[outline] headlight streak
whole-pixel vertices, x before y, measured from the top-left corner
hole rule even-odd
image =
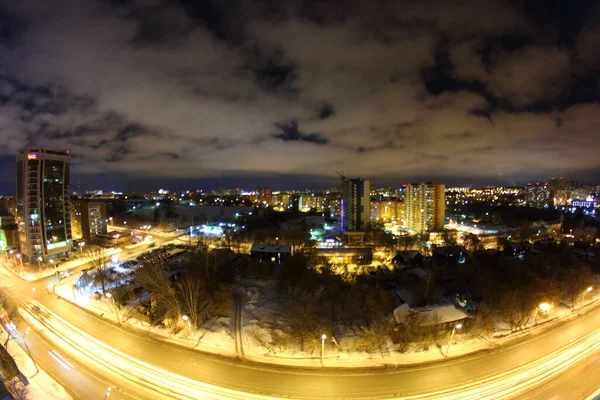
[[[86,357],[112,370],[124,378],[173,398],[182,399],[210,398],[215,399],[273,399],[274,397],[241,392],[208,384],[184,377],[138,360],[105,344],[77,328],[72,326],[50,311],[35,303],[42,311],[43,318],[39,319],[26,310],[21,310],[39,331],[46,329],[58,337],[72,357]],[[417,399],[446,399],[451,400],[490,399],[506,399],[528,391],[556,376],[572,366],[600,350],[600,328],[583,337],[573,341],[567,346],[530,363],[522,364],[518,367],[474,382],[446,389],[441,389],[426,393],[410,395],[400,393],[394,400]]]
[[[71,364],[53,349],[47,353],[64,368],[68,371],[70,371],[75,368],[72,364]]]

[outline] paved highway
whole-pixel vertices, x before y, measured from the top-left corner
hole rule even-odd
[[[410,396],[420,393],[437,391],[490,377],[537,359],[576,340],[600,326],[600,310],[594,311],[570,322],[561,323],[549,331],[507,347],[448,362],[419,367],[365,371],[336,371],[313,369],[302,369],[237,362],[227,358],[206,354],[172,345],[139,335],[132,331],[115,326],[64,301],[49,295],[43,295],[37,299],[50,310],[63,317],[67,322],[116,349],[146,363],[159,366],[168,371],[199,381],[244,392],[264,394],[280,397],[311,398],[336,398],[359,399]]]
[[[471,385],[476,381],[490,378],[523,365],[527,366],[547,354],[567,346],[600,327],[600,309],[591,311],[575,320],[562,322],[545,332],[532,338],[525,338],[509,346],[446,362],[421,366],[366,370],[336,370],[309,368],[302,369],[242,362],[168,344],[115,325],[83,310],[42,290],[31,291],[29,284],[20,284],[13,279],[12,287],[24,297],[32,296],[51,312],[64,319],[57,331],[69,329],[64,327],[75,327],[97,339],[118,352],[126,354],[148,365],[157,366],[174,376],[179,375],[197,381],[242,392],[278,397],[333,399],[367,399],[401,397],[414,397],[422,393],[432,393],[462,385]],[[144,384],[121,380],[122,389],[133,397],[150,398],[187,397],[164,393],[148,397]],[[86,365],[83,369],[89,371],[91,376],[109,374],[107,368],[120,361],[107,354],[105,362],[97,360]],[[42,316],[41,320],[58,321],[55,317]],[[105,353],[99,350],[96,355],[103,358]],[[51,336],[46,336],[42,341],[53,340]],[[69,337],[76,337],[77,333],[69,333]],[[113,377],[107,381],[114,382],[119,381]],[[68,386],[79,383],[67,381]]]
[[[600,388],[600,356],[594,356],[574,366],[567,371],[551,381],[528,392],[518,397],[517,400],[563,400],[586,399],[597,390]]]

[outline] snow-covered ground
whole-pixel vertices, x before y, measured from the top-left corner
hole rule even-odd
[[[274,281],[263,281],[246,279],[239,282],[245,297],[242,314],[244,357],[252,360],[269,363],[302,366],[321,366],[320,351],[321,337],[314,338],[302,352],[298,344],[285,339],[283,333],[285,329],[281,321],[280,308],[276,306],[281,300],[276,293]],[[191,332],[182,320],[176,330],[160,326],[153,326],[130,316],[132,306],[126,306],[117,311],[111,299],[105,298],[97,299],[93,296],[85,296],[73,291],[72,284],[76,276],[64,280],[55,289],[57,294],[72,302],[116,323],[124,323],[148,333],[167,342],[200,350],[231,356],[236,355],[232,329],[231,316],[216,318],[209,321],[203,326]],[[449,343],[450,333],[424,351],[413,345],[404,353],[398,352],[390,340],[375,351],[369,352],[352,350],[364,346],[365,332],[354,333],[349,331],[336,338],[337,345],[327,338],[324,349],[324,365],[331,367],[372,367],[386,365],[403,365],[428,362],[444,359]],[[508,326],[498,321],[490,338],[485,338],[457,331],[449,352],[449,357],[456,357],[505,344],[517,337],[534,333],[547,328],[553,320],[574,317],[577,313],[562,304],[548,313],[541,313],[537,316],[535,327],[532,322],[521,331],[511,332]],[[598,298],[590,295],[586,301],[586,305],[596,302]],[[274,340],[273,335],[284,339]]]
[[[8,341],[7,350],[14,359],[19,369],[25,376],[30,383],[25,388],[27,395],[27,399],[35,400],[39,399],[56,400],[68,400],[72,398],[63,387],[52,378],[43,370],[38,368],[24,349],[13,339]],[[23,390],[23,385],[16,378],[13,380],[17,390]],[[3,329],[0,332],[0,340],[5,341],[7,337],[7,332]],[[15,339],[21,343],[23,339]]]

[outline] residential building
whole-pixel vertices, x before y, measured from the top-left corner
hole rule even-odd
[[[464,325],[468,323],[472,317],[467,312],[462,309],[457,307],[452,304],[438,304],[421,307],[410,307],[406,302],[395,309],[393,312],[394,317],[397,323],[401,324],[405,323],[406,319],[410,314],[415,313],[421,318],[421,322],[423,326],[435,326],[441,329],[451,329],[460,323]]]
[[[107,233],[107,223],[106,204],[102,202],[89,201],[81,199],[76,200],[71,200],[71,226],[73,239],[82,239],[85,241],[90,242],[94,240],[98,234]]]
[[[313,193],[309,195],[301,195],[299,199],[299,211],[305,212],[314,211],[319,212],[323,211],[324,205],[326,200],[325,196],[319,195]]]
[[[0,251],[6,252],[10,250],[18,250],[18,234],[17,227],[14,216],[6,212],[0,211]]]
[[[343,230],[348,232],[364,230],[371,218],[370,191],[370,180],[353,179],[351,180],[346,180],[344,184],[341,225]]]
[[[335,248],[315,248],[315,257],[318,262],[324,264],[346,264],[369,265],[373,262],[373,250],[369,247],[360,247],[356,248],[346,247],[337,247]]]
[[[19,233],[19,241],[21,254],[31,262],[42,261],[47,261],[52,258],[61,257],[72,251],[69,191],[70,171],[70,157],[68,151],[42,148],[28,148],[19,151],[16,162],[16,188],[17,222]]]
[[[14,196],[0,196],[0,212],[4,212],[8,213],[12,215],[16,215],[16,200]]]
[[[371,200],[371,219],[382,222],[387,222],[394,221],[398,219],[398,200],[394,199],[388,200]]]
[[[551,198],[551,193],[549,189],[547,184],[540,184],[538,181],[534,186],[530,183],[526,186],[525,195],[525,202],[528,207],[541,208],[548,208]]]
[[[427,183],[411,184],[407,186],[405,196],[406,218],[406,227],[418,233],[423,233],[431,231],[438,231],[443,230],[445,215],[445,186],[442,184],[434,184],[430,182]]]
[[[251,248],[251,259],[261,263],[266,262],[281,264],[286,258],[290,256],[291,252],[291,246],[287,245],[275,245],[257,244],[253,244]]]

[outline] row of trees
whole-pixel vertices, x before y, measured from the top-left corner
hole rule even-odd
[[[275,326],[269,321],[262,321],[265,326],[270,326],[272,342],[265,343],[258,334],[253,336],[268,349],[285,347],[287,343],[298,343],[302,351],[313,351],[319,346],[322,333],[335,338],[343,332],[351,331],[364,337],[361,350],[372,351],[378,348],[388,339],[392,324],[392,316],[393,304],[388,292],[381,287],[365,277],[348,273],[336,274],[328,266],[319,271],[312,262],[309,255],[297,253],[288,258],[279,268],[276,274],[277,292],[280,302],[275,311],[277,315],[273,319],[281,322],[281,326]]]
[[[193,326],[200,326],[215,315],[227,315],[231,309],[232,285],[233,272],[231,265],[223,262],[215,252],[209,252],[200,248],[195,248],[188,256],[182,265],[172,269],[169,263],[161,258],[154,258],[144,263],[144,267],[136,271],[136,282],[150,292],[152,313],[154,321],[180,321],[183,315],[187,315]]]

